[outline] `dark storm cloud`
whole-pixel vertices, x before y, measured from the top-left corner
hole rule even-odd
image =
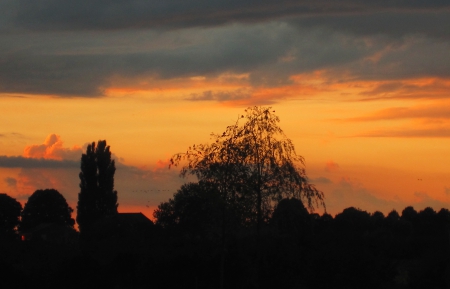
[[[110,85],[109,78],[113,75],[118,75],[130,78],[137,76],[154,76],[164,79],[218,73],[222,71],[245,72],[267,61],[272,61],[276,55],[271,55],[263,51],[256,51],[252,55],[250,51],[241,50],[239,56],[225,47],[214,51],[206,51],[199,46],[198,49],[187,50],[181,49],[173,51],[157,51],[146,53],[114,55],[32,55],[9,55],[0,58],[0,90],[4,92],[13,92],[83,96],[97,96],[103,94],[103,88]],[[239,60],[246,57],[246,61]]]
[[[75,161],[63,160],[60,161],[56,160],[42,159],[26,158],[19,156],[0,156],[0,167],[7,168],[78,168],[80,165],[79,161]]]
[[[82,96],[99,95],[103,94],[101,88],[105,81],[109,68],[104,57],[100,56],[70,56],[23,54],[7,54],[5,55],[0,55],[0,90],[3,92],[11,92],[66,95],[75,95]]]
[[[102,1],[60,1],[0,0],[0,92],[7,93],[51,94],[57,96],[102,96],[107,88],[114,86],[113,77],[132,79],[138,77],[149,79],[170,79],[197,76],[214,77],[225,73],[248,74],[247,84],[254,87],[290,85],[292,75],[327,69],[330,78],[346,75],[353,79],[399,79],[411,77],[450,77],[450,46],[448,32],[450,28],[450,3],[446,1],[358,1],[354,0],[338,1],[327,0],[311,1],[282,0],[278,1],[221,1],[201,0],[179,1]],[[242,99],[248,95],[206,91],[203,95],[191,95],[190,100],[220,100]],[[375,60],[370,60],[377,52],[380,56]]]
[[[359,36],[364,36],[381,34],[393,37],[401,37],[405,35],[420,34],[435,38],[440,38],[449,39],[450,36],[448,32],[450,28],[450,10],[436,11],[426,11],[392,11],[376,12],[357,14],[329,15],[319,15],[312,17],[301,17],[290,21],[291,23],[299,26],[305,28],[321,27],[345,33],[350,33]]]
[[[343,38],[330,32],[296,30],[283,22],[248,26],[233,25],[215,29],[175,32],[174,38],[186,38],[185,43],[168,44],[163,47],[151,47],[146,51],[127,51],[118,44],[116,52],[110,47],[94,47],[83,50],[81,43],[78,51],[64,42],[71,36],[47,36],[46,45],[40,43],[35,52],[33,40],[40,36],[5,36],[0,48],[0,90],[4,92],[91,96],[102,94],[104,88],[111,85],[110,80],[111,76],[116,75],[126,78],[131,78],[140,76],[166,79],[202,75],[214,76],[225,72],[250,74],[249,80],[253,86],[266,85],[271,86],[289,83],[289,78],[292,73],[298,73],[340,65],[357,60],[373,48],[367,47],[363,41]],[[149,33],[157,42],[159,37]],[[189,37],[194,37],[196,41],[189,41]]]
[[[286,31],[281,31],[269,41],[263,27],[241,31],[237,29],[224,29],[217,31],[197,32],[203,36],[194,43],[190,43],[153,49],[143,52],[117,52],[113,51],[97,52],[95,47],[91,50],[78,53],[68,48],[63,48],[57,52],[57,46],[65,44],[57,36],[48,39],[48,52],[41,48],[37,52],[32,49],[25,49],[21,46],[15,46],[16,37],[11,37],[11,41],[3,44],[5,53],[0,54],[0,90],[5,92],[40,93],[64,95],[102,95],[102,87],[109,85],[109,78],[114,75],[131,78],[137,76],[152,76],[163,78],[187,77],[208,74],[213,75],[228,71],[239,73],[251,71],[266,64],[276,62],[277,58],[285,52],[285,45],[290,41]],[[183,37],[190,38],[189,30],[187,35]],[[27,40],[20,40],[20,45]],[[265,49],[258,49],[264,45]]]
[[[151,32],[102,34],[96,39],[80,35],[50,34],[41,39],[39,35],[5,35],[0,43],[0,92],[29,93],[77,96],[103,96],[104,89],[112,86],[111,77],[116,76],[130,79],[138,77],[170,79],[202,75],[213,77],[225,73],[249,74],[248,82],[253,86],[277,86],[291,83],[290,75],[326,69],[330,70],[332,79],[346,71],[348,75],[361,79],[388,79],[429,76],[450,77],[450,42],[420,38],[392,39],[384,36],[356,37],[321,28],[307,29],[292,26],[282,21],[248,26],[236,24],[213,29],[189,29],[158,34]],[[216,94],[212,99],[223,100],[228,96]],[[378,53],[382,53],[376,61],[366,59]],[[209,99],[208,95],[197,95],[191,99]]]
[[[143,28],[167,27],[209,26],[232,22],[252,22],[289,16],[355,13],[360,13],[378,11],[410,11],[428,9],[444,9],[450,6],[449,1],[441,0],[428,1],[420,0],[411,1],[407,0],[393,1],[387,0],[371,1],[343,0],[339,1],[331,0],[302,1],[286,0],[273,1],[269,0],[234,0],[230,1],[210,0],[152,0],[148,1],[136,0],[99,0],[69,1],[47,0],[42,1],[22,0],[18,1],[4,0],[0,7],[3,8],[3,17],[11,22],[15,26],[33,30],[73,30]]]

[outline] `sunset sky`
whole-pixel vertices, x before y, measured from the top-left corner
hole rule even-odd
[[[272,106],[281,120],[280,126],[306,161],[306,172],[311,182],[324,192],[328,212],[333,215],[352,205],[370,212],[379,210],[386,214],[393,209],[400,211],[410,204],[417,210],[430,206],[437,210],[450,205],[450,2],[443,0],[372,0],[260,1],[169,0],[55,1],[0,0],[0,192],[9,194],[24,204],[36,189],[54,188],[61,192],[75,211],[79,189],[80,158],[88,143],[105,139],[113,152],[117,167],[115,181],[121,212],[141,211],[150,217],[155,206],[172,196],[184,181],[178,177],[178,170],[168,169],[168,160],[175,153],[185,151],[189,145],[210,142],[210,133],[221,133],[252,105]]]

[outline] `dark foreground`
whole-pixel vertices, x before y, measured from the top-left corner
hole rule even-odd
[[[132,231],[115,230],[103,233],[88,241],[73,239],[68,241],[42,240],[23,241],[10,239],[1,241],[0,254],[1,283],[10,285],[0,288],[221,288],[313,288],[450,288],[450,215],[447,209],[438,212],[424,210],[417,214],[399,216],[393,213],[385,217],[381,214],[371,214],[350,208],[335,217],[312,215],[300,222],[271,223],[263,227],[258,237],[254,228],[243,228],[223,235],[218,227],[216,232],[210,230],[195,233],[185,228],[162,228],[156,225]]]

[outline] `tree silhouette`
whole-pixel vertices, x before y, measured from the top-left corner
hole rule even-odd
[[[371,222],[371,217],[369,213],[360,209],[354,207],[350,207],[345,209],[340,213],[335,216],[335,220],[337,227],[345,232],[360,233],[366,231],[370,228]]]
[[[19,223],[19,219],[22,209],[22,205],[15,199],[6,194],[0,194],[0,238],[4,236],[11,236],[15,233],[15,229]]]
[[[280,120],[269,107],[254,107],[246,109],[246,116],[240,116],[234,125],[228,126],[223,134],[211,134],[214,142],[210,144],[193,145],[184,153],[175,154],[171,160],[171,165],[178,166],[182,160],[187,160],[187,165],[183,166],[180,173],[182,177],[191,174],[196,175],[199,180],[215,183],[223,199],[233,205],[240,204],[247,219],[256,221],[258,235],[263,220],[268,219],[275,206],[281,199],[291,197],[303,200],[311,211],[317,206],[324,206],[324,194],[308,183],[304,167],[304,158],[296,154],[294,146],[291,140],[287,138],[278,124]]]
[[[306,232],[311,229],[311,223],[310,216],[303,204],[299,199],[292,198],[290,199],[287,198],[280,201],[274,211],[272,215],[271,222],[278,230],[282,234],[287,234],[298,235]]]
[[[375,212],[371,214],[371,218],[373,225],[377,228],[382,227],[385,221],[385,217],[383,213],[379,211],[375,211]]]
[[[83,231],[89,231],[90,226],[99,219],[106,216],[112,216],[117,214],[117,191],[114,190],[114,184],[115,162],[111,158],[110,148],[105,141],[98,140],[97,147],[93,141],[87,148],[86,153],[81,156],[81,171],[79,175],[80,181],[80,192],[78,196],[77,215],[77,222],[79,225],[80,233],[83,234]]]
[[[192,236],[203,237],[207,235],[211,235],[216,230],[221,227],[221,215],[223,203],[218,194],[213,193],[214,188],[207,185],[202,182],[197,183],[189,183],[184,185],[174,194],[173,198],[166,202],[160,204],[153,214],[156,220],[156,224],[163,226],[165,228],[171,228],[188,235]],[[215,232],[218,236],[218,232]]]
[[[417,221],[418,215],[417,211],[411,206],[407,206],[402,212],[401,219],[411,222],[413,224]]]
[[[386,216],[386,220],[389,225],[391,225],[399,221],[400,220],[400,216],[396,210],[395,209],[393,210]]]
[[[70,216],[73,210],[67,203],[66,199],[55,189],[46,189],[44,190],[37,190],[29,197],[28,201],[25,205],[21,215],[20,230],[27,230],[33,228],[42,223],[51,223],[73,227],[75,223],[74,219]]]
[[[419,218],[421,222],[431,223],[435,221],[437,214],[434,210],[434,209],[430,207],[426,207],[426,208],[418,213],[418,218]]]

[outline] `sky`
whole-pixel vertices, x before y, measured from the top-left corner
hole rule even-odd
[[[279,125],[294,143],[297,153],[305,158],[305,168],[310,182],[325,193],[326,212],[334,215],[351,206],[370,212],[378,210],[386,214],[394,209],[400,212],[408,205],[418,210],[430,206],[437,210],[450,206],[450,2],[443,0],[372,0],[260,1],[170,0],[54,1],[0,0],[0,193],[8,193],[23,204],[36,189],[55,188],[63,195],[76,213],[81,155],[89,143],[106,140],[116,162],[115,186],[118,190],[119,212],[142,212],[151,218],[153,210],[163,201],[167,201],[186,180],[181,178],[177,169],[168,169],[168,161],[173,154],[185,151],[189,145],[211,142],[210,133],[221,133],[251,106],[271,106],[281,120]]]

